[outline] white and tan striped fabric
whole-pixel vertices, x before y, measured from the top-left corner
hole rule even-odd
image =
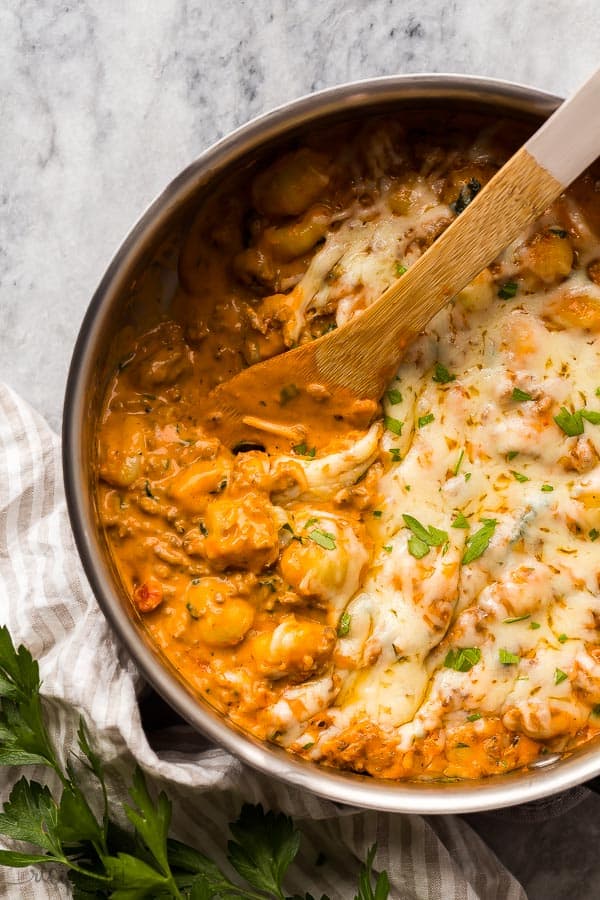
[[[371,844],[377,840],[376,869],[387,869],[396,900],[527,900],[524,891],[478,836],[461,818],[394,815],[348,809],[273,782],[243,766],[223,751],[200,743],[185,729],[177,728],[161,734],[160,751],[151,748],[141,726],[137,698],[143,686],[132,662],[118,646],[93,597],[79,563],[68,523],[61,481],[58,438],[32,410],[9,389],[0,385],[0,623],[7,623],[16,643],[25,643],[40,662],[44,695],[50,703],[52,733],[66,754],[74,746],[79,714],[85,715],[94,744],[111,768],[111,797],[125,799],[125,783],[136,759],[156,785],[166,788],[174,804],[174,835],[198,847],[222,864],[228,822],[235,818],[244,799],[292,813],[304,834],[298,865],[294,866],[286,885],[291,891],[325,893],[334,900],[352,900],[359,864]],[[70,896],[68,885],[58,871],[0,869],[0,896],[4,898],[61,898]],[[5,799],[18,774],[14,769],[0,770],[1,798]],[[34,771],[29,777],[43,777],[44,772]],[[315,868],[317,856],[326,860]]]

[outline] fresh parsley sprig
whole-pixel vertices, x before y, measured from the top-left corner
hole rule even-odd
[[[403,514],[403,518],[405,525],[411,532],[411,536],[408,540],[408,547],[409,553],[419,560],[428,554],[431,547],[442,547],[446,548],[449,543],[448,533],[433,526],[425,526],[414,517],[407,514]]]
[[[82,720],[78,731],[79,765],[72,759],[61,765],[44,722],[38,664],[24,646],[15,649],[7,627],[0,627],[0,765],[44,765],[58,774],[62,789],[59,797],[55,797],[48,787],[24,777],[17,781],[0,813],[0,835],[35,846],[35,850],[0,850],[0,865],[15,867],[52,863],[66,866],[76,900],[99,898],[134,900],[145,898],[175,898],[187,900],[316,900],[310,895],[290,898],[283,887],[286,873],[298,853],[301,837],[292,820],[281,813],[264,812],[261,806],[244,805],[237,820],[229,826],[232,836],[227,849],[227,860],[244,884],[234,882],[208,857],[196,849],[169,837],[172,806],[164,791],[153,799],[141,769],[135,768],[129,802],[122,807],[133,830],[125,830],[111,818],[103,764],[91,746]],[[372,870],[376,849],[373,845],[360,872],[357,900],[387,900],[390,882],[385,871],[375,876]],[[101,811],[98,817],[89,798],[91,778],[101,786]]]

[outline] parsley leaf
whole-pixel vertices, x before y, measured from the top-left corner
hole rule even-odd
[[[396,405],[403,401],[402,395],[400,391],[396,389],[391,389],[386,392],[387,397],[391,405]]]
[[[389,416],[384,416],[384,422],[385,428],[396,435],[400,436],[402,432],[403,422],[394,418]]]
[[[516,386],[513,390],[511,397],[513,400],[521,402],[530,401],[533,399],[532,395],[525,391],[524,391],[517,387]]]
[[[462,512],[459,512],[452,523],[451,522],[451,527],[461,529],[468,529],[471,527],[469,522]]]
[[[453,648],[448,651],[444,661],[444,667],[452,669],[456,671],[465,672],[469,671],[472,667],[480,661],[481,657],[481,650],[478,648]]]
[[[597,425],[600,424],[600,412],[585,409],[581,409],[580,413],[583,418],[591,424]]]
[[[554,487],[552,485],[548,484],[543,484],[541,487],[541,491],[544,492],[552,492],[554,491]]]
[[[515,479],[516,480],[522,483],[527,482],[531,479],[527,476],[514,470],[511,470],[511,473]]]
[[[164,875],[168,875],[169,871],[166,842],[171,818],[171,804],[164,792],[160,793],[155,803],[151,799],[142,770],[138,766],[135,770],[130,794],[137,807],[124,805],[126,816],[132,824],[158,864],[160,870]]]
[[[389,452],[392,460],[392,462],[400,462],[401,460],[401,452],[399,448],[390,448]]]
[[[372,882],[373,874],[372,868],[376,852],[377,845],[375,844],[369,850],[366,861],[363,866],[359,875],[359,889],[353,900],[385,900],[389,895],[390,886],[388,876],[385,870],[379,873],[373,890]],[[326,898],[321,898],[321,900],[326,900]]]
[[[504,619],[502,624],[512,624],[526,620],[530,618],[530,614],[525,614],[523,615]]]
[[[519,451],[513,450],[507,452],[507,460],[510,461],[514,459],[519,453]]]
[[[454,468],[453,473],[456,477],[459,473],[460,469],[464,456],[464,449],[461,449],[460,453]]]
[[[509,281],[502,286],[498,292],[498,296],[502,299],[510,299],[514,298],[517,292],[518,288],[518,283]]]
[[[532,630],[536,630],[540,628],[542,628],[541,627],[540,623],[536,622],[531,622],[529,626],[530,629]]]
[[[446,384],[456,380],[456,375],[450,373],[446,367],[441,364],[437,361],[432,379],[435,383]]]
[[[554,420],[564,433],[570,436],[575,436],[583,434],[584,428],[581,411],[570,413],[567,408],[563,406],[558,414],[554,416]]]
[[[426,527],[411,515],[403,514],[403,519],[406,525],[413,534],[408,541],[408,550],[415,558],[420,559],[427,555],[431,547],[440,547],[447,543],[449,539],[447,532],[432,526]]]
[[[466,565],[477,559],[485,552],[494,533],[497,523],[496,519],[482,519],[483,526],[467,538],[465,552],[462,559],[462,563]]]
[[[396,261],[395,266],[395,272],[398,277],[406,273],[407,269],[408,268],[398,261]]]
[[[350,630],[352,616],[346,611],[344,611],[341,616],[338,624],[337,633],[338,637],[343,637],[347,636]]]
[[[0,814],[0,833],[18,841],[28,842],[49,852],[51,859],[61,861],[65,859],[58,834],[58,808],[48,788],[22,777],[13,787],[8,801]]]
[[[283,899],[282,883],[286,872],[298,851],[300,843],[300,835],[289,817],[271,812],[264,813],[262,807],[244,804],[238,820],[229,827],[234,839],[228,843],[228,859],[235,869],[251,885],[261,891],[269,892]]]
[[[520,661],[520,657],[516,654],[510,652],[503,648],[499,648],[499,661],[504,665],[509,665],[518,664]]]
[[[421,428],[434,421],[435,417],[433,413],[430,413],[418,418],[418,427]]]
[[[301,443],[293,446],[292,449],[297,455],[306,456],[314,458],[316,453],[316,449],[317,448],[313,447],[309,449],[305,441]]]
[[[482,718],[482,717],[481,713],[473,713],[467,716],[467,721],[472,722],[476,721]]]
[[[421,559],[429,553],[430,548],[427,542],[424,541],[417,537],[413,534],[408,540],[408,549],[410,554],[417,559]]]
[[[48,765],[60,773],[58,762],[50,742],[43,719],[39,691],[40,684],[38,664],[32,658],[28,650],[22,646],[16,652],[7,628],[4,626],[0,628],[0,698],[1,702],[0,725],[0,765],[24,765],[37,764]]]
[[[592,528],[589,533],[589,537],[592,542],[596,541],[600,536],[600,532],[597,528]]]
[[[336,548],[335,536],[328,532],[317,529],[313,529],[308,536],[310,540],[327,550],[335,550]]]
[[[556,685],[561,683],[567,679],[568,675],[562,670],[556,667],[554,675],[554,681]]]

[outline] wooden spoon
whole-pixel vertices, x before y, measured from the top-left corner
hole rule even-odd
[[[333,332],[247,369],[216,388],[213,395],[218,408],[211,423],[223,441],[231,446],[239,439],[259,440],[271,450],[289,450],[291,444],[307,441],[309,446],[326,442],[331,436],[367,426],[377,411],[379,399],[392,376],[406,347],[437,313],[537,217],[600,153],[600,69],[515,153],[427,251],[364,312]]]

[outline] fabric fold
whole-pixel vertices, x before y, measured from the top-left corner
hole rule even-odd
[[[200,749],[189,728],[177,727],[160,734],[154,750],[143,730],[138,701],[144,683],[131,659],[117,641],[96,602],[81,567],[69,525],[62,484],[60,442],[41,417],[7,387],[0,385],[0,624],[7,624],[16,644],[24,643],[39,661],[43,695],[48,702],[50,730],[57,746],[67,754],[75,749],[80,715],[85,719],[93,745],[109,767],[111,803],[120,810],[135,761],[141,765],[154,788],[166,790],[173,803],[173,834],[224,865],[229,821],[235,819],[243,802],[257,803],[292,814],[303,833],[302,849],[286,883],[291,891],[325,893],[333,900],[349,900],[354,896],[360,865],[372,843],[377,842],[375,870],[387,869],[391,885],[390,898],[404,900],[527,900],[524,890],[472,828],[458,816],[425,817],[362,811],[321,799],[256,773],[216,746]],[[58,870],[4,868],[0,870],[0,895],[7,898],[69,898],[69,886]],[[0,797],[4,801],[20,773],[14,769],[0,769]],[[44,775],[37,770],[25,774],[38,778]]]

